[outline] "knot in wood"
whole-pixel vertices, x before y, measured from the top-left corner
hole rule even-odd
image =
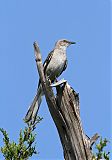
[[[41,60],[41,58],[35,58],[36,63],[37,61],[40,62]]]

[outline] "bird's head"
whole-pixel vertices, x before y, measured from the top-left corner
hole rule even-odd
[[[58,49],[66,50],[66,48],[72,44],[75,44],[76,42],[69,41],[65,39],[60,39],[62,40],[58,40],[55,45],[55,48]]]

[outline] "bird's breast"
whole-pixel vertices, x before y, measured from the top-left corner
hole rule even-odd
[[[54,53],[48,66],[46,70],[47,76],[51,79],[53,79],[59,76],[62,71],[64,66],[66,62],[66,53]]]

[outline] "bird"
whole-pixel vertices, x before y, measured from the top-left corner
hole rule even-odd
[[[54,48],[48,55],[46,59],[43,64],[44,72],[45,76],[47,76],[47,77],[51,82],[51,83],[55,82],[56,78],[58,78],[67,67],[67,63],[68,64],[66,51],[68,47],[72,44],[75,44],[76,42],[71,41],[64,39],[60,39],[62,40],[58,40],[55,44]],[[42,99],[42,97],[44,94],[42,88],[42,86],[40,80],[39,80],[37,92],[36,96],[35,96],[31,105],[28,110],[24,120],[26,121],[24,122],[31,122],[32,124],[34,123],[37,116],[38,110],[39,110]]]

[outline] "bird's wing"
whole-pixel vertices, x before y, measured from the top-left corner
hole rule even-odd
[[[44,74],[45,74],[47,67],[53,55],[53,52],[54,50],[50,52],[47,57],[43,64],[44,70]],[[39,88],[40,82],[40,78],[39,81],[38,86]]]
[[[53,55],[53,51],[51,51],[48,55],[46,59],[43,64],[44,68],[44,74],[50,61]]]

